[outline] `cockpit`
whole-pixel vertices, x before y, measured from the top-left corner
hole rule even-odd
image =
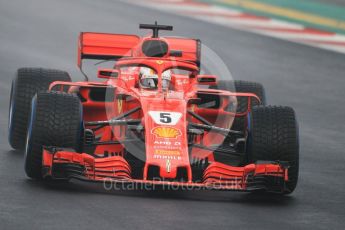
[[[183,85],[187,85],[190,83],[190,79],[195,75],[195,71],[185,68],[177,66],[173,66],[163,69],[159,72],[153,68],[145,65],[140,65],[135,64],[123,66],[119,68],[120,75],[130,79],[132,79],[136,82],[135,87],[139,88],[143,90],[157,90],[160,88],[159,85],[160,83],[162,91],[175,90],[183,89]]]

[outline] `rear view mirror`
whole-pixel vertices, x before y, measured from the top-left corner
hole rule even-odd
[[[216,77],[218,76],[212,75],[197,75],[197,80],[198,84],[203,85],[208,85],[213,86],[217,85],[218,78]]]
[[[119,74],[119,71],[114,69],[99,69],[98,72],[98,78],[103,78],[108,79],[113,78],[117,78]]]

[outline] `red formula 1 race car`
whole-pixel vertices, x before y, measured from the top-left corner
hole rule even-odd
[[[261,84],[244,81],[219,80],[215,75],[200,75],[201,40],[176,37],[159,37],[159,30],[172,30],[172,26],[141,24],[140,28],[153,30],[152,36],[140,37],[133,35],[109,34],[84,32],[79,35],[78,64],[81,69],[83,59],[95,59],[115,62],[114,68],[98,69],[98,77],[106,79],[102,82],[93,82],[86,80],[82,82],[71,82],[70,76],[64,71],[35,68],[20,68],[12,85],[9,118],[9,142],[14,149],[25,149],[25,170],[28,177],[36,179],[78,179],[99,182],[109,181],[120,184],[133,183],[143,185],[151,185],[243,191],[263,191],[287,194],[293,192],[297,184],[299,155],[298,128],[293,108],[278,106],[266,106],[264,89]],[[228,85],[234,86],[232,91]]]

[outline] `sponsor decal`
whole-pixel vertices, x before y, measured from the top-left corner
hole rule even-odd
[[[181,156],[173,156],[159,155],[153,155],[153,158],[156,159],[164,160],[168,159],[173,160],[180,160],[182,159]]]
[[[160,145],[152,147],[155,149],[159,149],[174,150],[181,150],[181,147],[179,146],[175,146],[163,145]]]
[[[181,146],[181,142],[179,141],[172,141],[174,142],[168,141],[159,141],[158,140],[154,141],[155,146],[156,145],[160,145],[173,146]]]
[[[157,60],[156,63],[159,65],[163,64],[165,62],[161,60]]]
[[[128,81],[130,81],[135,80],[134,76],[124,76],[122,79],[127,82]]]
[[[177,78],[176,83],[178,86],[185,85],[189,83],[189,80],[187,79],[178,79]]]
[[[158,126],[160,127],[155,127],[151,132],[158,138],[172,138],[170,139],[176,138],[182,134],[180,130],[173,127],[166,127]]]
[[[177,150],[170,150],[156,149],[154,152],[155,154],[160,155],[166,155],[177,156],[181,155],[181,152]]]

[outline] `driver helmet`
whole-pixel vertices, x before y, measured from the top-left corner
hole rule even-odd
[[[158,76],[153,69],[146,67],[142,67],[140,68],[139,81],[139,85],[141,89],[157,89],[158,87]]]
[[[163,72],[162,75],[162,86],[163,90],[168,90],[170,85],[172,72],[170,71],[172,70],[167,70]]]

